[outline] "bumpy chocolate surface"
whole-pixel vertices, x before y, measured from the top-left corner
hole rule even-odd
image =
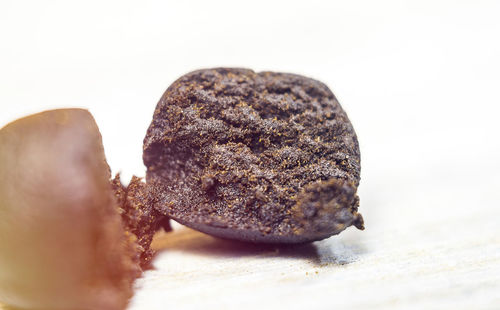
[[[316,80],[293,74],[266,72],[257,73],[244,69],[217,68],[192,72],[180,78],[169,87],[158,104],[144,142],[144,162],[147,167],[147,183],[159,193],[156,208],[177,221],[191,227],[216,236],[248,241],[278,243],[296,243],[322,239],[340,232],[351,225],[363,230],[363,219],[357,211],[359,202],[356,192],[360,178],[360,153],[357,138],[349,119],[328,87]]]

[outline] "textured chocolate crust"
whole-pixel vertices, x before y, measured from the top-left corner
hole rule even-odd
[[[135,260],[140,263],[142,269],[146,269],[150,267],[154,252],[150,247],[154,234],[163,226],[166,231],[171,231],[168,219],[156,210],[153,206],[157,194],[151,191],[140,178],[133,176],[128,186],[124,186],[120,180],[120,175],[116,175],[112,182],[112,187],[119,206],[119,210],[126,232],[130,238],[134,240],[137,245],[137,250]]]
[[[147,167],[147,184],[160,193],[155,207],[162,213],[188,226],[216,236],[256,242],[293,243],[319,240],[338,233],[352,225],[363,230],[363,219],[357,211],[359,202],[356,192],[360,177],[360,153],[357,138],[349,119],[328,87],[316,80],[293,74],[266,72],[257,73],[246,69],[217,68],[192,72],[180,78],[169,87],[160,100],[144,141],[144,162]]]

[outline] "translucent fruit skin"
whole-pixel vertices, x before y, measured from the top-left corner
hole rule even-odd
[[[125,308],[132,293],[132,282],[140,271],[132,259],[130,243],[125,235],[110,185],[110,171],[105,159],[100,132],[89,111],[78,109],[65,109],[44,112],[15,121],[0,130],[0,302],[24,309],[77,310],[103,309],[116,310]]]

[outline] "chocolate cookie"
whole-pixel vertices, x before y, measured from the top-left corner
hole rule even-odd
[[[360,178],[360,153],[357,138],[349,119],[328,87],[319,81],[293,74],[266,72],[256,73],[248,69],[218,68],[192,72],[180,78],[169,87],[160,100],[144,141],[144,162],[147,167],[147,182],[158,194],[156,208],[162,213],[192,228],[220,237],[257,242],[282,243],[297,243],[318,240],[337,234],[352,225],[363,230],[363,218],[357,211],[359,202],[356,192]]]

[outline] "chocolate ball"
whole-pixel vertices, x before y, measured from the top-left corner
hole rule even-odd
[[[168,88],[159,101],[145,139],[143,157],[147,170],[146,182],[159,193],[156,208],[164,214],[189,227],[220,237],[247,241],[273,243],[297,243],[318,240],[337,234],[352,225],[363,230],[363,218],[358,212],[359,199],[356,193],[360,178],[360,151],[356,134],[346,114],[329,88],[319,81],[293,74],[269,72],[256,73],[252,70],[232,68],[217,68],[196,71],[182,76]]]

